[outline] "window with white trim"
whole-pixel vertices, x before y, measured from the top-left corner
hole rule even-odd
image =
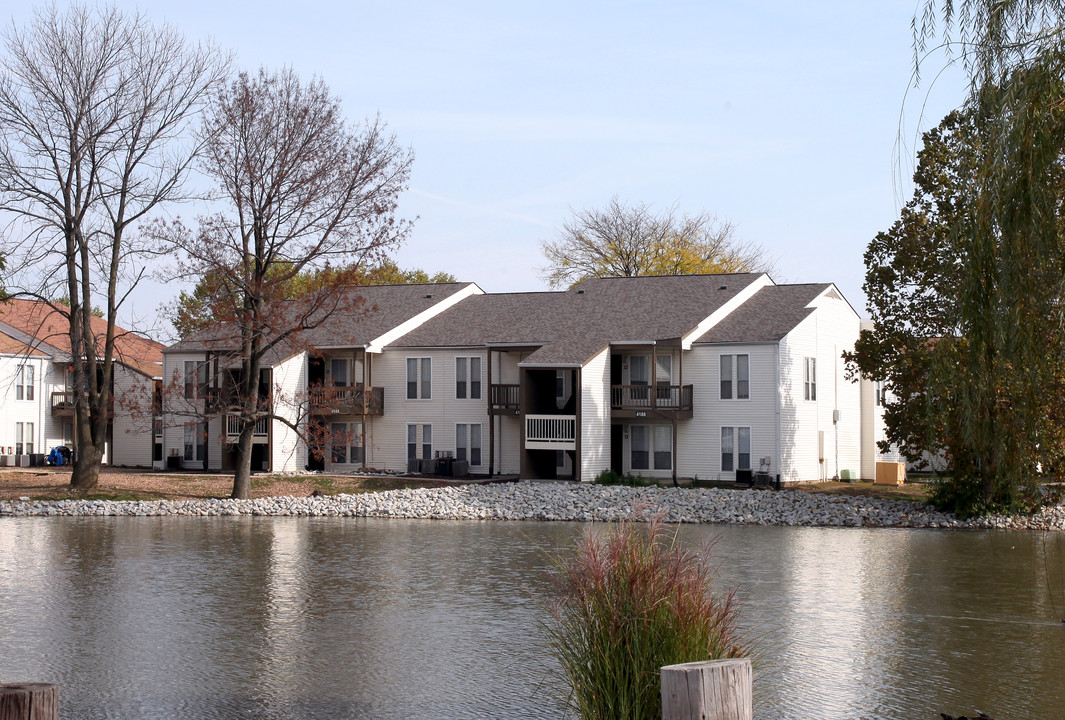
[[[35,435],[33,422],[15,422],[15,455],[34,454],[34,441]]]
[[[816,358],[812,357],[804,357],[804,400],[809,401],[816,401]]]
[[[363,460],[362,423],[330,423],[330,433],[331,463],[336,464],[361,464]]]
[[[474,356],[470,357],[456,357],[455,378],[457,399],[481,399],[481,357]]]
[[[874,404],[878,407],[883,406],[885,398],[885,393],[884,384],[881,380],[874,383]]]
[[[721,354],[720,359],[720,399],[749,399],[749,354]]]
[[[207,378],[207,368],[206,363],[197,361],[184,361],[184,399],[194,400],[203,396]]]
[[[20,365],[16,367],[16,400],[34,400],[34,380],[34,365],[26,365]]]
[[[721,431],[721,472],[731,472],[737,470],[751,470],[751,427],[730,427],[722,426]]]
[[[431,388],[432,363],[431,358],[407,358],[406,379],[407,390],[406,395],[407,399],[431,399],[432,395]]]
[[[672,470],[672,427],[668,425],[632,425],[630,429],[630,469],[636,470]]]
[[[202,462],[205,457],[205,433],[202,431],[199,423],[194,421],[184,423],[184,461],[197,461]]]
[[[432,424],[407,424],[407,459],[432,459]]]
[[[481,466],[482,462],[482,424],[473,424],[456,424],[456,446],[455,457],[459,460],[468,460],[470,467]]]

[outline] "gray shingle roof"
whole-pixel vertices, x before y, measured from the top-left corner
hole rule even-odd
[[[313,347],[348,347],[365,345],[413,317],[468,287],[474,283],[433,283],[426,284],[384,285],[353,288],[347,291],[353,302],[344,304],[344,309],[331,314],[320,326],[301,332],[295,342],[279,348],[266,360],[275,362],[286,357],[298,348]],[[215,327],[197,333],[167,348],[166,352],[199,352],[207,350],[220,351],[236,347],[225,327]],[[362,303],[353,299],[362,297]]]
[[[815,310],[806,306],[832,285],[828,284],[794,284],[768,286],[759,289],[754,295],[698,339],[695,343],[733,343],[779,341]]]
[[[460,347],[498,344],[541,346],[524,362],[536,365],[581,365],[610,343],[660,341],[676,339],[691,331],[702,321],[761,275],[754,273],[593,279],[565,292],[492,294],[469,298],[392,343],[392,347]]]

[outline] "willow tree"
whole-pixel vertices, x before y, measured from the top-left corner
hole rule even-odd
[[[867,290],[875,319],[883,321],[904,284],[919,282],[928,271],[943,284],[924,299],[943,304],[945,322],[923,338],[912,326],[909,331],[909,377],[892,373],[888,362],[882,367],[901,397],[888,406],[888,421],[918,427],[929,450],[935,450],[935,439],[948,445],[953,477],[937,486],[937,499],[961,514],[997,508],[1017,509],[1031,504],[1030,490],[1040,473],[1061,467],[1065,421],[1065,303],[1065,244],[1062,232],[1062,159],[1065,155],[1065,53],[1061,42],[1065,3],[1023,0],[944,0],[928,3],[915,22],[915,51],[920,58],[930,43],[942,39],[952,52],[960,52],[971,79],[971,91],[962,109],[970,127],[950,174],[927,178],[934,183],[952,182],[953,208],[935,218],[938,255],[915,255],[909,264],[912,276],[890,271],[891,264],[873,243],[867,256]],[[882,327],[864,336],[857,350],[864,370],[877,375],[875,359],[891,336],[890,327]]]
[[[273,410],[270,399],[260,395],[260,372],[266,358],[307,348],[300,337],[338,313],[365,312],[356,288],[364,268],[377,264],[406,236],[410,224],[396,217],[398,197],[407,185],[414,154],[400,145],[379,118],[357,125],[346,121],[340,102],[319,78],[305,83],[290,68],[279,72],[241,73],[208,107],[202,129],[202,171],[218,185],[218,213],[201,218],[195,232],[177,222],[156,225],[156,235],[176,245],[182,260],[178,275],[194,281],[205,277],[213,336],[207,339],[223,356],[222,367],[239,367],[238,380],[229,401],[240,428],[232,497],[247,498],[250,492],[251,457],[256,423],[265,418],[290,424],[299,433],[299,424]]]
[[[724,273],[768,270],[771,264],[760,246],[737,239],[734,225],[707,212],[690,215],[680,213],[675,206],[656,212],[646,204],[627,205],[614,197],[606,207],[575,212],[563,225],[556,239],[542,242],[542,250],[549,264],[542,269],[542,276],[553,287],[565,287],[589,278]]]
[[[70,483],[79,488],[95,487],[104,453],[110,412],[117,314],[158,250],[136,233],[136,226],[162,205],[182,198],[181,186],[199,147],[190,134],[206,95],[225,77],[228,60],[211,46],[189,44],[178,31],[114,9],[76,4],[62,10],[55,5],[37,12],[27,28],[12,27],[5,33],[6,49],[0,60],[0,210],[10,221],[11,237],[3,248],[9,267],[5,280],[10,294],[44,301],[68,320],[73,383],[76,456]],[[91,319],[98,304],[105,320],[103,332],[96,332]],[[56,296],[68,299],[67,305],[48,301]]]

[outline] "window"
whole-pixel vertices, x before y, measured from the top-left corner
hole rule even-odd
[[[202,397],[204,393],[203,391],[206,386],[206,380],[207,368],[206,364],[196,361],[184,361],[184,398],[192,400]]]
[[[645,356],[629,356],[629,383],[632,385],[649,385],[650,383],[648,358]]]
[[[630,465],[632,470],[647,470],[652,468],[656,470],[672,470],[672,427],[667,425],[646,426],[642,425],[632,425],[630,429]]]
[[[470,466],[481,466],[481,448],[482,426],[478,424],[456,424],[456,460],[468,460]]]
[[[203,461],[205,456],[204,434],[196,422],[187,422],[184,426],[184,460],[189,461]]]
[[[883,405],[885,400],[885,391],[883,382],[879,381],[874,383],[874,396],[875,406],[879,407]]]
[[[330,361],[330,374],[332,384],[337,387],[349,387],[351,378],[349,372],[350,366],[350,360],[346,358],[332,358]]]
[[[736,470],[751,470],[751,436],[749,427],[721,427],[721,472],[730,472]]]
[[[816,358],[810,357],[804,358],[804,399],[808,401],[816,401]]]
[[[431,358],[408,358],[406,378],[407,386],[407,399],[431,399]]]
[[[331,462],[335,464],[359,464],[363,462],[362,423],[331,423],[330,427],[331,443]]]
[[[34,423],[30,422],[26,423],[20,422],[15,422],[15,455],[34,454]]]
[[[433,457],[432,452],[432,424],[407,424],[407,459],[430,459]]]
[[[19,365],[16,369],[16,400],[34,400],[34,365]]]
[[[745,354],[729,355],[720,355],[720,399],[749,399],[749,355]]]
[[[481,399],[481,357],[456,357],[456,399]]]

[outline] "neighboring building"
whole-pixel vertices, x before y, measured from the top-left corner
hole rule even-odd
[[[66,318],[43,302],[15,299],[0,304],[0,417],[0,456],[25,456],[48,453],[52,448],[64,445],[76,451],[73,427],[74,397],[71,386],[69,324]],[[159,428],[160,417],[153,410],[154,391],[161,377],[162,344],[116,327],[114,375],[112,390],[114,398],[113,418],[109,424],[104,462],[116,466],[151,467],[153,453],[160,452],[154,430]],[[102,343],[106,330],[106,321],[93,317],[92,330]]]
[[[358,288],[374,312],[363,318],[340,314],[301,338],[302,344],[268,359],[259,385],[278,413],[301,428],[336,439],[316,451],[282,421],[262,422],[252,462],[256,470],[291,471],[305,468],[407,470],[444,452],[468,463],[471,472],[589,481],[606,469],[654,477],[734,480],[762,470],[787,482],[867,476],[860,386],[846,379],[841,353],[853,347],[861,325],[858,315],[832,284],[776,285],[766,274],[746,274],[591,279],[565,292],[484,294],[475,284],[404,285]],[[207,331],[165,350],[164,378],[184,391],[166,403],[165,454],[184,467],[233,468],[236,430],[224,413],[226,393],[234,380],[232,362]]]

